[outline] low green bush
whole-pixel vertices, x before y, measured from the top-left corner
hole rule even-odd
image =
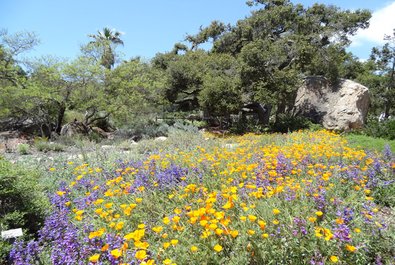
[[[48,209],[49,204],[38,181],[39,175],[37,172],[30,170],[28,171],[13,164],[0,157],[0,229],[1,231],[18,228],[22,228],[25,238],[33,237],[42,225],[45,215],[45,209]],[[6,264],[7,255],[11,247],[10,242],[6,240],[0,239],[0,264]]]
[[[43,152],[47,152],[51,151],[58,152],[62,152],[65,150],[65,146],[64,145],[59,143],[49,142],[48,141],[46,138],[36,138],[34,141],[34,146],[38,151]]]
[[[378,138],[382,138],[390,140],[395,140],[395,119],[390,119],[382,121],[378,121],[376,118],[370,117],[372,118],[369,118],[367,123],[363,131],[363,133],[369,136],[370,136]]]
[[[317,125],[313,123],[307,118],[300,116],[293,116],[284,114],[280,114],[277,118],[275,122],[270,125],[270,127],[271,131],[276,132],[284,133],[296,131],[304,129],[309,129],[311,128],[316,130],[317,129]]]
[[[17,146],[18,152],[18,153],[22,155],[26,155],[29,154],[30,150],[29,151],[30,147],[28,144],[20,144]]]

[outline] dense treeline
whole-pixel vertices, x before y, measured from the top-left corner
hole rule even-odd
[[[372,115],[384,114],[384,119],[394,113],[395,94],[394,90],[395,34],[386,37],[387,43],[382,47],[373,48],[371,59],[362,63],[352,54],[345,51],[357,29],[368,28],[371,15],[367,10],[343,10],[332,5],[317,4],[307,7],[284,0],[254,0],[247,3],[258,7],[249,17],[239,20],[236,25],[226,25],[219,21],[214,21],[194,35],[188,35],[183,43],[176,43],[173,50],[166,53],[159,53],[150,61],[143,61],[139,58],[124,60],[117,55],[116,46],[124,45],[120,33],[107,28],[88,36],[90,40],[82,47],[80,56],[72,61],[61,60],[55,57],[46,57],[27,62],[18,61],[19,54],[27,52],[39,42],[36,36],[28,32],[9,34],[5,31],[1,33],[0,56],[0,120],[3,127],[24,127],[33,126],[44,136],[50,137],[53,133],[59,133],[66,122],[77,119],[86,126],[113,127],[127,129],[142,123],[148,123],[159,117],[201,113],[211,125],[231,126],[233,114],[237,114],[245,106],[264,106],[265,116],[260,115],[259,122],[262,126],[268,125],[269,120],[278,121],[280,116],[290,116],[296,90],[305,76],[322,75],[335,82],[340,78],[354,79],[369,87],[372,94]],[[210,50],[204,50],[198,47],[207,42],[213,43]]]

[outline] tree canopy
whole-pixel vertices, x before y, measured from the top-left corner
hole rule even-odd
[[[370,87],[375,98],[372,103],[375,109],[381,109],[388,118],[395,102],[394,87],[394,71],[395,59],[394,44],[395,34],[386,37],[387,42],[384,46],[373,48],[371,59],[367,62],[362,62],[346,49],[350,43],[350,39],[358,30],[368,28],[371,15],[368,10],[343,10],[333,5],[317,4],[308,7],[285,0],[253,0],[246,3],[256,7],[249,17],[241,19],[234,25],[227,25],[220,21],[214,20],[206,27],[202,26],[197,33],[186,35],[184,43],[176,43],[170,52],[158,53],[150,62],[135,58],[122,61],[116,51],[117,45],[124,45],[121,32],[106,27],[94,34],[87,35],[90,39],[81,48],[81,53],[76,59],[69,61],[49,57],[37,59],[24,66],[18,59],[20,53],[25,52],[39,43],[35,34],[26,32],[11,35],[3,30],[0,35],[0,81],[1,99],[0,121],[12,117],[25,121],[30,120],[49,131],[59,133],[62,126],[67,120],[67,112],[79,113],[87,125],[93,124],[101,119],[110,119],[119,127],[126,126],[144,113],[151,117],[166,112],[203,112],[207,117],[214,116],[230,120],[231,114],[237,114],[243,106],[267,105],[267,111],[274,110],[273,119],[282,114],[290,115],[297,88],[306,76],[323,75],[334,83],[340,78],[355,79]],[[210,49],[201,48],[206,41],[212,44]],[[25,102],[21,106],[13,102]]]

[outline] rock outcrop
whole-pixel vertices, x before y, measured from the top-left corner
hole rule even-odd
[[[90,133],[91,129],[81,122],[76,120],[64,125],[61,130],[60,135],[65,136],[72,137],[78,135],[87,135]]]
[[[368,110],[369,104],[369,95],[368,88],[360,84],[350,80],[345,79],[341,79],[337,85],[330,85],[329,81],[323,77],[307,77],[304,83],[298,90],[294,106],[294,115],[299,115],[304,116],[317,123],[322,124],[325,128],[333,130],[346,131],[353,129],[361,128],[364,124]]]

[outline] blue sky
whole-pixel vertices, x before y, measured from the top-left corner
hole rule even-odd
[[[92,34],[105,27],[112,28],[125,33],[122,37],[126,46],[118,48],[126,59],[136,56],[140,56],[147,59],[151,58],[158,52],[165,52],[171,50],[175,42],[182,42],[187,34],[194,34],[198,32],[200,26],[207,26],[213,19],[233,24],[250,14],[251,8],[246,5],[244,0],[153,0],[149,1],[135,0],[114,0],[110,1],[98,0],[0,0],[0,28],[7,29],[9,33],[26,30],[37,33],[41,41],[40,45],[26,55],[30,57],[38,57],[42,55],[52,55],[72,59],[78,55],[80,45],[89,42],[88,34]],[[362,59],[366,59],[369,55],[371,48],[380,44],[385,33],[390,35],[395,27],[395,0],[296,0],[292,2],[310,6],[316,2],[335,5],[345,9],[367,8],[373,12],[372,29],[358,34],[350,50]]]

